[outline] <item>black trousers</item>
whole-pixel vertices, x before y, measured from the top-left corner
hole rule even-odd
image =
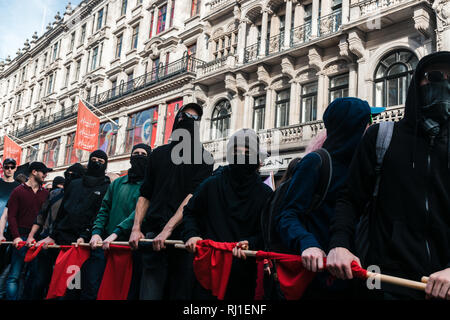
[[[142,270],[140,288],[140,300],[190,300],[192,297],[193,286],[194,282],[193,263],[194,256],[184,250],[176,249],[172,247],[168,247],[164,250],[159,252],[152,251],[150,246],[140,248],[140,253],[142,265]],[[146,238],[150,239],[154,238],[158,234],[150,232],[146,234]]]

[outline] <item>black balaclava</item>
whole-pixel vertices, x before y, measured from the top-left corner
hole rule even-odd
[[[227,159],[229,163],[232,174],[237,180],[245,180],[249,175],[253,175],[259,168],[261,157],[259,142],[259,138],[255,132],[251,129],[241,129],[231,136],[227,146]],[[236,154],[237,147],[241,147],[248,148],[249,152],[245,155],[241,154]]]
[[[87,174],[86,173],[87,176],[100,177],[105,175],[105,173],[107,166],[108,158],[105,152],[101,150],[96,150],[90,154],[88,165]],[[92,161],[92,157],[96,157],[105,160],[105,164],[101,164],[97,162]]]
[[[420,87],[420,91],[422,99],[421,113],[423,117],[422,121],[422,125],[426,133],[431,137],[436,137],[439,133],[442,127],[448,125],[450,118],[450,80],[443,80],[438,82],[432,82]]]
[[[130,162],[132,167],[128,171],[128,178],[129,182],[134,183],[143,180],[145,176],[145,172],[150,154],[152,150],[150,146],[141,143],[134,146],[132,150],[132,154],[138,148],[144,149],[147,153],[147,156],[141,155],[131,155]]]
[[[85,175],[85,170],[83,166],[79,163],[75,163],[66,170],[64,174],[65,178],[64,186],[65,190],[70,184],[73,180],[81,178]],[[68,173],[71,172],[71,174]]]
[[[60,185],[64,185],[65,183],[65,178],[61,176],[56,176],[58,177],[55,177],[52,183],[52,190],[54,190],[58,188],[57,186]]]

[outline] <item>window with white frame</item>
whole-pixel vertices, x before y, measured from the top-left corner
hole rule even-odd
[[[316,81],[311,83],[305,84],[302,86],[301,103],[301,108],[302,112],[301,115],[301,123],[317,120],[317,96],[318,82]]]
[[[339,98],[348,97],[349,83],[349,75],[347,72],[346,74],[338,75],[330,78],[329,87],[329,101],[330,103],[336,99],[337,98]]]

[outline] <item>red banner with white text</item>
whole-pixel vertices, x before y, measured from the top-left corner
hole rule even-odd
[[[84,103],[80,100],[78,107],[77,127],[75,139],[74,144],[74,148],[92,152],[96,150],[98,146],[98,139],[100,123],[100,119],[91,111],[86,107]]]
[[[4,139],[4,144],[3,161],[8,158],[13,158],[16,162],[19,167],[22,153],[22,149],[20,146],[7,136],[5,136]]]

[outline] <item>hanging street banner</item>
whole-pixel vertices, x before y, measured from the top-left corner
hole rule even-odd
[[[98,146],[98,139],[100,124],[100,120],[93,112],[88,109],[84,103],[80,99],[78,107],[77,128],[75,137],[74,148],[87,151],[92,152],[96,150]]]
[[[3,161],[8,158],[13,158],[16,162],[19,167],[22,153],[22,147],[15,142],[7,136],[5,134],[4,140],[4,144]]]

